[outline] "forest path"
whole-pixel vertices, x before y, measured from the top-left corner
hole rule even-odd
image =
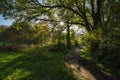
[[[77,48],[72,50],[67,54],[66,53],[65,60],[66,62],[77,76],[81,79],[79,80],[83,79],[81,80],[117,80],[113,78],[109,75],[104,73],[96,67],[90,64],[90,62],[86,60],[84,60],[81,58],[80,57],[79,50],[81,50]]]

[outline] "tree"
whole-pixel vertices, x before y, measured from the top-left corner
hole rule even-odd
[[[36,23],[34,22],[37,21],[41,22],[46,21],[50,23],[53,22],[53,24],[55,24],[59,22],[63,19],[66,24],[67,28],[67,43],[69,47],[70,45],[70,38],[69,29],[71,24],[81,25],[85,27],[88,32],[88,34],[84,39],[86,46],[88,46],[88,52],[91,53],[93,60],[106,60],[108,59],[114,63],[119,62],[119,59],[117,58],[119,51],[119,44],[120,46],[118,39],[119,41],[120,34],[119,22],[120,14],[119,16],[120,10],[120,6],[119,8],[120,3],[119,0],[40,0],[42,1],[36,0],[1,0],[0,3],[0,13],[7,18],[13,18],[17,20],[18,21],[27,21],[32,23]],[[112,66],[111,62],[107,61],[102,63],[108,63],[108,66],[115,68],[120,65],[120,64],[114,65],[116,66]],[[60,20],[59,20],[55,18],[55,14],[57,14],[60,18]],[[111,53],[115,53],[115,57],[113,54]]]
[[[31,32],[31,40],[32,40],[34,44],[41,44],[42,45],[47,43],[51,35],[50,36],[50,32],[47,24],[45,23],[38,23],[36,24],[35,24],[30,28]]]
[[[58,0],[43,0],[42,3],[37,0],[10,0],[12,1],[4,0],[6,1],[1,1],[1,5],[2,5],[1,8],[1,13],[5,15],[3,16],[9,17],[13,17],[20,20],[42,20],[53,21],[55,20],[50,20],[47,18],[46,17],[52,13],[50,12],[52,12],[63,9],[67,10],[68,14],[70,12],[72,12],[72,14],[78,16],[78,21],[71,22],[71,24],[77,24],[84,25],[89,31],[96,27],[97,27],[98,24],[101,24],[101,20],[102,14],[101,15],[102,9],[102,5],[105,3],[102,3],[106,1],[102,0],[72,0],[68,1]],[[80,20],[81,18],[83,22],[80,22]],[[45,18],[42,17],[46,16],[45,17]],[[5,7],[4,4],[6,5]]]
[[[7,38],[7,34],[4,32],[9,28],[7,27],[8,26],[2,25],[0,27],[0,42],[4,43],[2,44],[5,45],[6,45]]]

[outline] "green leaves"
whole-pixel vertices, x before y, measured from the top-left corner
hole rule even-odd
[[[29,1],[32,1],[30,0],[17,0],[15,1],[21,4],[25,4]]]

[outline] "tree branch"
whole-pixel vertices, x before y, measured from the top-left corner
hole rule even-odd
[[[66,21],[63,23],[75,25],[80,25],[85,26],[85,24],[84,23],[76,22],[70,22]],[[36,19],[36,22],[38,20],[43,21],[56,22],[60,23],[59,22],[61,21],[50,19]]]

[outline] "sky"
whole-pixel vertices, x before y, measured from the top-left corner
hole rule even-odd
[[[11,19],[5,20],[4,18],[0,13],[0,25],[5,25],[9,26],[13,24],[12,23],[15,21],[13,20],[9,20]],[[37,0],[41,3],[42,3],[42,0]]]
[[[7,20],[3,19],[5,18],[1,16],[3,15],[0,14],[0,25],[5,25],[9,26],[13,24],[12,23],[15,21],[10,19]]]

